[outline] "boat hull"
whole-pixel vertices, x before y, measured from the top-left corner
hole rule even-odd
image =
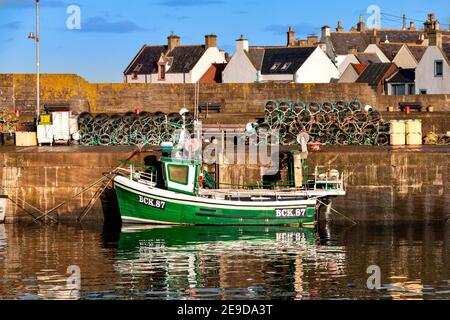
[[[252,201],[246,202],[238,201],[207,199],[193,196],[184,195],[162,189],[147,187],[119,175],[114,181],[121,215],[123,223],[159,224],[174,225],[301,225],[305,226],[314,225],[316,214],[316,200],[308,199],[303,199],[287,201],[274,201],[266,202]]]

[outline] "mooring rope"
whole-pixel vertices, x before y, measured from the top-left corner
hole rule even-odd
[[[331,210],[338,214],[342,216],[346,219],[350,221],[355,225],[357,225],[357,222],[343,214],[337,210],[331,207],[330,208]],[[316,200],[321,204],[325,206],[327,206],[327,204],[326,204],[317,198]]]

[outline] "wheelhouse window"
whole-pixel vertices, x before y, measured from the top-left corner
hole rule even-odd
[[[441,60],[436,60],[435,63],[435,67],[434,69],[435,73],[435,77],[442,77],[443,75],[443,61]]]
[[[166,80],[166,65],[164,63],[160,63],[162,64],[159,64],[159,69],[158,80],[162,81]]]
[[[168,167],[168,177],[170,181],[181,184],[186,185],[188,184],[189,168],[189,167],[185,165],[181,165],[169,164]]]

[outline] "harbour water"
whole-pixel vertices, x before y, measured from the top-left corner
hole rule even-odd
[[[440,223],[429,225],[408,225],[380,226],[359,224],[355,226],[322,225],[318,230],[274,227],[178,227],[110,230],[89,225],[64,225],[46,226],[30,224],[0,225],[0,299],[446,299],[450,298],[450,224]],[[381,289],[368,289],[367,280],[373,273],[366,273],[370,266],[379,267]],[[78,271],[80,276],[78,283],[74,277]]]

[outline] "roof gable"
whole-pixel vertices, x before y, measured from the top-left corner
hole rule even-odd
[[[265,49],[261,71],[262,71],[262,74],[295,74],[316,49],[315,47],[298,47],[290,48],[269,48]]]

